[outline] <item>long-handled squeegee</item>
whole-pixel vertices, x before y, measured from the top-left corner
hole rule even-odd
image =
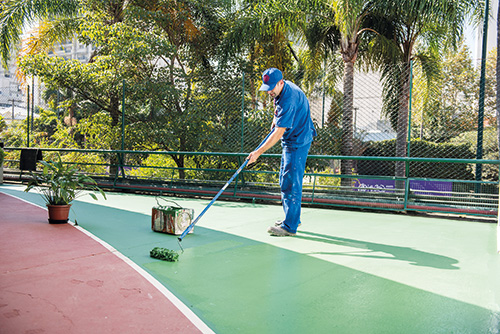
[[[188,227],[184,231],[178,238],[178,242],[182,251],[183,249],[180,243],[187,234],[192,230],[194,226],[207,211],[218,198],[225,190],[228,186],[234,179],[245,167],[249,163],[247,158],[244,162],[227,182],[204,209]],[[271,135],[275,131],[271,131],[259,145],[257,149],[261,147]]]

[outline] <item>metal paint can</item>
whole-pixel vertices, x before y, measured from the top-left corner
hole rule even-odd
[[[193,219],[194,213],[194,209],[174,207],[168,206],[158,206],[152,208],[152,231],[158,232],[177,235],[181,235],[186,228],[190,225]],[[193,229],[188,233],[193,233]]]

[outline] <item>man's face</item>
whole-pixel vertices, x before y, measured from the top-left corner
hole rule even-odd
[[[272,90],[268,91],[267,92],[270,97],[275,98],[280,94],[284,84],[283,80],[280,80]]]

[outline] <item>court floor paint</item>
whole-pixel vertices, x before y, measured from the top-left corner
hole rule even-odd
[[[109,244],[148,272],[172,292],[216,333],[500,333],[500,256],[496,251],[496,224],[398,214],[311,208],[303,208],[302,223],[296,238],[272,238],[266,232],[267,227],[283,216],[281,206],[237,202],[217,201],[182,242],[185,251],[175,264],[149,258],[149,251],[155,246],[178,250],[176,236],[151,232],[151,208],[157,204],[154,196],[109,193],[107,200],[94,201],[87,195],[74,203],[71,219],[83,228]],[[35,193],[23,193],[23,186],[3,185],[1,191],[43,206],[41,198]],[[184,207],[193,208],[197,216],[211,199],[169,198]]]

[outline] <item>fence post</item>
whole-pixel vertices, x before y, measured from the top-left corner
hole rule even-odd
[[[241,115],[241,141],[240,152],[243,152],[244,144],[244,107],[245,87],[245,73],[243,70],[242,75],[242,96]]]
[[[31,108],[31,131],[33,131],[34,125],[34,118],[35,100],[35,90],[34,75],[32,78],[32,92],[31,101],[32,99]]]
[[[59,117],[59,112],[60,96],[60,92],[58,87],[57,92],[56,107],[56,115],[58,119]]]
[[[477,148],[476,159],[482,159],[483,155],[483,139],[484,117],[484,106],[485,84],[485,68],[486,58],[487,40],[487,36],[489,13],[489,0],[486,0],[485,6],[484,17],[482,48],[481,68],[480,79],[479,95],[478,118]],[[475,179],[476,179],[475,190],[476,194],[480,192],[480,182],[482,178],[482,164],[476,164]]]
[[[123,80],[122,83],[122,112],[122,131],[121,150],[124,151],[125,133],[125,90],[126,92],[125,80]],[[120,168],[122,175],[123,178],[125,178],[125,174],[123,165],[124,165],[125,158],[125,154],[123,152],[118,155],[119,157]]]
[[[407,155],[408,159],[410,157],[411,141],[411,126],[412,122],[411,118],[412,112],[412,95],[413,75],[412,77],[413,71],[413,60],[410,60],[409,89],[409,96],[408,113],[408,117],[407,150]],[[407,160],[405,164],[406,165],[406,169],[405,174],[408,179],[409,175],[409,161]],[[405,182],[409,182],[408,180]]]
[[[31,86],[27,85],[27,124],[27,142],[26,146],[29,147],[30,147],[30,135],[29,137],[30,129],[30,87]]]
[[[322,124],[322,128],[324,127],[325,113],[325,89],[326,71],[326,50],[324,60],[322,78]]]
[[[246,72],[242,71],[242,96],[241,117],[241,139],[240,152],[243,152],[244,146],[244,107],[245,87],[245,73]],[[233,197],[237,196],[236,195],[237,188],[239,179],[239,173],[236,177],[235,182]],[[239,156],[237,159],[239,165],[241,164],[241,160]],[[242,176],[241,175],[242,181],[244,185],[245,180],[243,175]]]
[[[125,132],[125,80],[123,80],[122,95],[122,133],[121,144],[121,148],[122,152],[124,150]]]

